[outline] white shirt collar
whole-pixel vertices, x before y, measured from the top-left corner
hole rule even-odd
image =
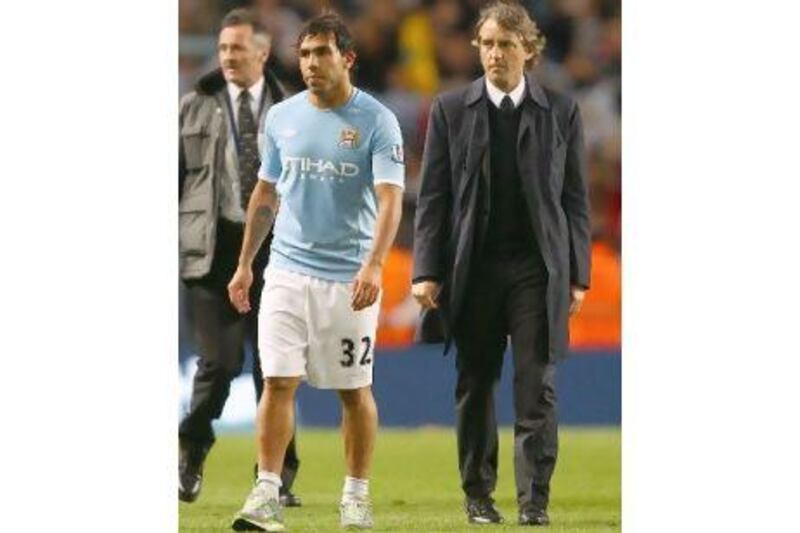
[[[264,78],[262,74],[259,80],[247,89],[251,97],[251,105],[254,109],[254,115],[256,113],[261,100],[262,91],[264,84]],[[238,115],[238,99],[241,93],[244,89],[232,82],[228,82],[227,87],[231,101],[231,104],[234,110],[234,113]]]
[[[526,84],[525,76],[522,76],[520,81],[514,89],[508,93],[504,92],[492,84],[487,78],[485,79],[487,92],[488,95],[493,104],[498,108],[500,108],[502,100],[506,94],[511,98],[515,108],[518,107],[524,96],[524,92]]]

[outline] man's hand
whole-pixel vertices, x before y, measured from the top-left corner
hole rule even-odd
[[[436,299],[441,289],[441,284],[435,281],[427,280],[412,285],[412,294],[416,301],[421,305],[423,309],[434,309],[438,308],[438,304],[436,303]]]
[[[250,268],[239,266],[236,271],[228,286],[228,290],[229,298],[233,306],[242,314],[249,312],[251,308],[249,300],[249,291],[253,281],[253,274]]]
[[[583,303],[586,291],[582,287],[572,285],[570,291],[570,300],[569,315],[571,316],[577,313],[580,309]]]
[[[374,263],[366,263],[361,268],[354,279],[352,298],[351,305],[354,311],[359,311],[372,305],[376,300],[380,291],[382,280],[382,266]]]

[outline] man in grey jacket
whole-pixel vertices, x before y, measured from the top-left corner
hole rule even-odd
[[[193,502],[199,496],[204,461],[215,439],[211,421],[220,416],[229,393],[230,383],[242,370],[246,344],[253,350],[256,401],[260,398],[263,387],[257,344],[257,316],[263,280],[258,275],[251,289],[252,311],[240,315],[231,305],[227,295],[227,284],[236,268],[243,235],[245,208],[257,179],[256,174],[260,163],[258,143],[267,109],[284,98],[284,90],[266,66],[271,38],[252,12],[236,8],[226,15],[221,24],[218,45],[220,68],[202,77],[192,92],[181,99],[180,110],[179,183],[179,224],[180,274],[188,303],[191,337],[200,359],[194,379],[190,410],[180,424],[179,500]],[[299,463],[292,439],[284,461],[282,503],[288,506],[299,506],[299,500],[290,491]],[[254,268],[262,272],[268,261],[269,242],[257,254]]]

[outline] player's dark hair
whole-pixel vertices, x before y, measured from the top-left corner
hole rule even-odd
[[[299,50],[300,45],[305,38],[309,36],[328,35],[333,35],[338,49],[343,54],[347,52],[355,51],[355,45],[354,40],[348,28],[340,16],[333,12],[329,11],[311,19],[304,25],[299,34],[296,42],[296,46]]]

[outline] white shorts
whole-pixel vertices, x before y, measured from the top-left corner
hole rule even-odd
[[[259,349],[263,377],[303,377],[315,388],[344,390],[360,388],[371,384],[373,377],[374,347],[380,306],[380,295],[373,305],[357,312],[352,309],[351,304],[353,283],[331,281],[269,267],[264,272],[264,285],[259,316]]]

